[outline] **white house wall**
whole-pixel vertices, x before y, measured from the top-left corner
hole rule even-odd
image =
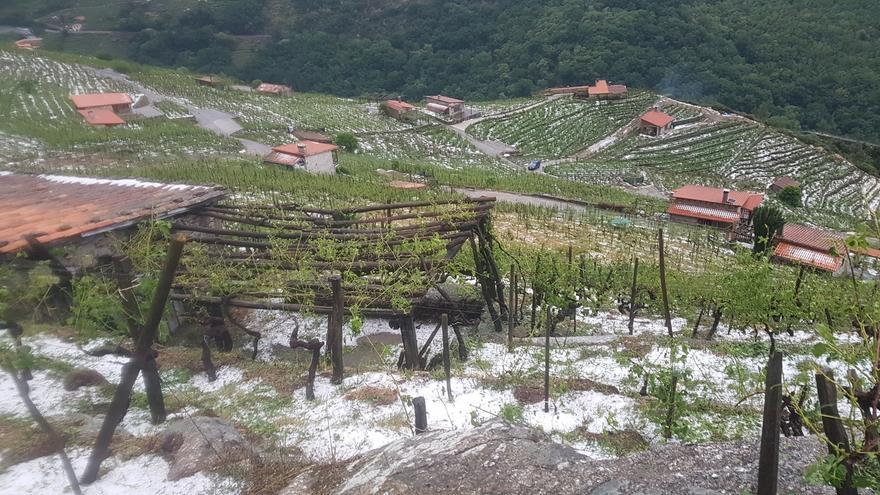
[[[310,156],[306,158],[306,170],[313,173],[324,173],[331,174],[335,173],[335,166],[332,151]]]

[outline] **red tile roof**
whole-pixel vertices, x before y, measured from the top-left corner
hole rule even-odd
[[[398,189],[422,189],[426,187],[426,184],[422,183],[413,182],[396,180],[391,180],[388,184],[390,187]]]
[[[697,201],[709,203],[723,204],[723,199],[724,189],[697,185],[687,185],[673,191],[673,199]],[[738,191],[730,191],[728,197],[728,204],[733,206],[742,207],[749,211],[753,210],[763,202],[764,197],[761,193]]]
[[[20,174],[0,171],[0,239],[0,254],[16,253],[27,247],[26,237],[33,236],[41,243],[51,245],[127,227],[141,221],[178,215],[198,206],[215,201],[226,194],[222,188],[215,187],[157,183],[130,179],[118,180],[46,175]]]
[[[641,116],[641,121],[654,126],[663,128],[671,123],[676,119],[674,117],[663,112],[656,110],[650,110]]]
[[[306,157],[336,150],[338,146],[326,143],[321,143],[313,141],[304,140],[273,148],[273,151],[299,157]],[[305,148],[301,150],[300,145],[304,146]]]
[[[291,134],[295,137],[300,141],[313,141],[321,143],[332,143],[332,138],[326,135],[315,131],[301,130],[296,130]]]
[[[425,98],[433,99],[446,104],[451,105],[464,103],[465,101],[454,98],[441,95],[437,95],[433,96],[428,96]]]
[[[609,94],[622,94],[627,92],[627,86],[625,85],[609,85]]]
[[[407,102],[400,100],[387,100],[385,103],[387,107],[388,107],[398,112],[404,112],[413,110],[415,107]]]
[[[98,107],[103,107],[117,105],[132,105],[132,100],[128,94],[122,93],[97,93],[95,94],[89,94],[71,95],[70,98],[76,109],[86,109]]]
[[[708,206],[704,206],[688,204],[681,204],[673,203],[667,208],[667,213],[671,215],[676,215],[718,222],[733,224],[739,222],[740,218],[738,214],[734,211]]]
[[[813,267],[833,272],[835,272],[841,267],[843,260],[842,256],[835,256],[822,251],[796,245],[785,242],[779,242],[774,250],[774,256],[788,261]]]
[[[83,116],[87,123],[91,125],[101,125],[112,126],[125,124],[125,121],[110,109],[101,107],[91,109],[77,110],[78,113]]]
[[[843,236],[838,233],[794,223],[786,223],[783,228],[782,232],[776,235],[776,239],[782,242],[793,244],[824,252],[829,252],[833,249],[838,253],[842,254],[845,247],[843,243]]]
[[[780,189],[783,189],[787,187],[800,187],[800,182],[792,178],[787,176],[783,176],[775,179],[772,185]]]
[[[597,80],[595,85],[588,88],[588,95],[604,95],[609,94],[609,88],[608,84],[606,80]]]

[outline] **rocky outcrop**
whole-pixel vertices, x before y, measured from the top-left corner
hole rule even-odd
[[[606,461],[592,460],[569,447],[557,443],[538,431],[497,421],[466,431],[436,432],[398,441],[366,454],[344,465],[334,467],[330,476],[326,467],[305,472],[295,479],[284,493],[324,493],[341,495],[435,493],[532,495],[537,494],[570,495],[665,494],[739,494],[753,486],[757,476],[757,441],[699,446],[668,444],[630,457]],[[779,492],[784,493],[815,494],[833,494],[834,490],[806,485],[804,478],[805,467],[823,454],[823,445],[812,436],[796,439],[782,439]]]
[[[72,391],[77,390],[82,387],[97,386],[105,385],[109,384],[108,380],[100,373],[91,369],[79,368],[71,371],[66,374],[63,379],[63,386],[66,391]]]
[[[169,468],[168,479],[173,481],[221,466],[249,460],[255,455],[248,443],[234,427],[218,418],[198,416],[171,422],[159,436],[163,452],[169,457]]]

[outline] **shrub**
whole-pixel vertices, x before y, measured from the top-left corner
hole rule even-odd
[[[801,189],[797,186],[788,186],[779,191],[776,197],[782,203],[791,207],[802,207],[802,202]]]
[[[335,144],[336,144],[348,152],[354,152],[358,147],[358,141],[355,135],[351,133],[346,132],[337,134],[334,140]]]

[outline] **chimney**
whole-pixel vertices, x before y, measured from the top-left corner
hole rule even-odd
[[[729,198],[730,190],[725,188],[723,191],[722,202],[724,204],[728,204],[729,200]]]
[[[303,143],[299,143],[298,142],[297,147],[300,153],[301,153],[304,157],[306,153],[306,145]]]

